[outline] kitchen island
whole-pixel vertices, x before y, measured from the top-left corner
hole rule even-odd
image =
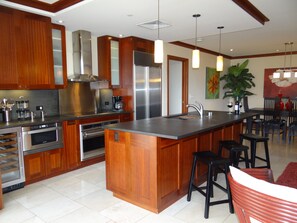
[[[114,196],[156,213],[160,212],[175,202],[186,194],[191,170],[193,152],[209,150],[217,152],[219,140],[229,139],[239,140],[239,134],[243,129],[243,120],[256,115],[256,113],[243,113],[239,115],[227,114],[227,112],[222,112],[214,111],[211,116],[199,117],[192,115],[183,115],[153,118],[122,123],[107,126],[105,130],[106,172],[106,186],[108,190],[112,191]],[[200,166],[196,176],[196,180],[201,183],[205,180],[206,166]]]

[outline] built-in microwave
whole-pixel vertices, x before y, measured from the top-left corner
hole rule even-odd
[[[24,127],[22,127],[22,147],[25,154],[33,153],[37,152],[42,151],[59,148],[63,148],[63,132],[62,128],[61,123],[49,123],[47,124],[43,124]]]

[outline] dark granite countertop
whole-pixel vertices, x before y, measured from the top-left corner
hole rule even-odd
[[[193,119],[182,119],[178,117],[181,115],[168,116],[146,119],[115,124],[105,126],[105,128],[110,129],[143,134],[173,139],[179,139],[191,136],[200,133],[208,131],[236,122],[241,121],[250,117],[257,115],[257,113],[241,113],[240,115],[228,114],[227,112],[219,111],[212,111],[212,116],[204,116],[203,118]],[[203,113],[208,114],[208,110]],[[190,115],[195,114],[191,112]]]
[[[70,120],[80,120],[85,119],[102,117],[112,115],[127,114],[131,112],[122,111],[120,112],[108,112],[93,114],[83,114],[85,115],[77,114],[62,115],[52,116],[46,116],[44,121],[42,121],[40,117],[36,117],[33,122],[30,120],[13,120],[7,123],[5,122],[1,122],[0,125],[0,129],[16,127],[25,126],[35,125],[51,123],[56,122],[60,122]]]

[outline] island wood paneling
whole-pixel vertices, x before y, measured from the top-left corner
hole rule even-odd
[[[202,151],[211,150],[217,153],[217,147],[220,139],[234,139],[239,138],[239,133],[242,132],[242,123],[236,123],[188,137],[178,140],[163,138],[141,134],[105,129],[106,167],[106,179],[107,189],[112,191],[115,196],[146,209],[156,213],[160,212],[175,202],[186,194],[190,176],[193,157],[192,153],[196,151]],[[205,179],[207,169],[206,165],[198,164],[195,180],[198,183],[202,183]]]
[[[188,174],[191,172],[193,156],[193,152],[197,152],[198,148],[198,143],[199,137],[195,136],[196,137],[185,138],[187,139],[182,140],[180,148],[180,156],[179,175],[179,185],[178,189],[179,189],[181,194],[183,194],[187,192],[189,179],[190,175]]]

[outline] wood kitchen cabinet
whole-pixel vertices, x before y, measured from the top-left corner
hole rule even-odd
[[[220,140],[238,140],[240,131],[242,133],[243,124],[241,120],[236,120],[231,124],[221,125],[214,129],[209,128],[194,135],[178,139],[163,138],[159,136],[147,135],[147,133],[136,133],[129,131],[129,127],[121,130],[117,129],[105,129],[106,175],[106,188],[112,192],[114,196],[151,211],[158,213],[166,208],[187,194],[192,165],[193,156],[193,152],[202,151],[216,151]],[[195,180],[197,184],[205,182],[207,170],[207,165],[198,163],[199,167],[195,173]]]
[[[50,18],[26,12],[0,6],[0,13],[1,37],[0,46],[1,52],[0,61],[0,89],[49,89],[54,88],[54,74],[52,44],[52,31],[51,20]]]
[[[127,111],[134,111],[134,102],[133,81],[134,83],[133,76],[133,65],[134,67],[133,58],[133,51],[140,51],[154,54],[154,42],[152,41],[136,37],[128,37],[119,39],[120,43],[119,47],[120,63],[120,77],[121,83],[120,88],[114,88],[113,91],[114,95],[119,95],[123,96],[124,108]],[[133,114],[131,117],[133,121]]]
[[[17,57],[16,52],[16,32],[14,26],[14,10],[6,7],[0,6],[0,25],[1,29],[0,54],[0,89],[14,89],[18,88],[18,82],[17,67],[15,63]]]
[[[66,155],[66,169],[69,170],[78,168],[80,165],[80,149],[79,138],[80,140],[79,125],[78,120],[71,120],[69,121],[64,121],[63,124],[64,144],[65,151]]]
[[[24,157],[25,171],[26,180],[26,184],[28,184],[39,181],[43,179],[57,175],[63,173],[65,169],[64,164],[64,149],[62,148],[58,148],[60,149],[56,149],[37,153],[25,155]]]
[[[132,117],[132,113],[129,113],[125,114],[121,114],[120,117],[120,122],[124,122],[133,120]]]
[[[108,80],[111,86],[115,87],[120,85],[120,71],[119,66],[120,62],[119,53],[119,39],[115,37],[109,36],[102,36],[97,38],[98,56],[98,62],[99,78],[103,80]]]
[[[65,168],[65,158],[64,149],[62,148],[59,149],[51,150],[44,152],[46,165],[46,175],[49,176],[53,176],[64,172]]]
[[[53,50],[54,70],[54,75],[55,87],[56,89],[65,88],[67,85],[67,73],[66,56],[66,52],[65,27],[61,25],[53,24],[52,25],[52,38]]]

